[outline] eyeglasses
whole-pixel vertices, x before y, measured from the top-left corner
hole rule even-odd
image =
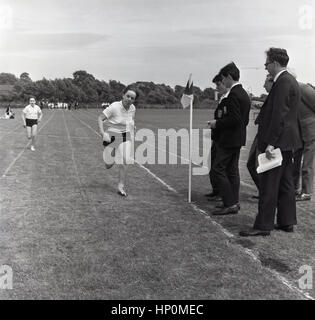
[[[270,64],[274,62],[268,61],[270,62],[267,62],[263,65],[266,67]]]

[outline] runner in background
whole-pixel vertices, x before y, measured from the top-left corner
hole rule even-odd
[[[35,151],[35,145],[37,133],[38,122],[40,122],[42,118],[42,113],[41,108],[37,105],[35,104],[36,100],[33,97],[29,99],[30,104],[25,107],[22,112],[22,115],[23,125],[27,132],[27,138],[32,141],[31,142],[31,151]]]

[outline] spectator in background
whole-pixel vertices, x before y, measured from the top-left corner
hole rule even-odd
[[[299,106],[299,118],[301,134],[303,143],[303,147],[296,151],[294,155],[294,166],[293,173],[296,196],[296,201],[309,201],[313,192],[314,165],[315,143],[315,90],[310,84],[298,83],[301,91],[301,98]]]
[[[5,118],[8,119],[14,119],[14,113],[12,112],[10,104],[9,104],[6,110],[5,114]]]
[[[246,141],[246,128],[249,122],[250,100],[248,95],[239,82],[240,72],[236,65],[232,62],[221,69],[220,72],[224,86],[229,90],[229,94],[221,105],[218,111],[218,119],[209,121],[210,129],[216,129],[219,134],[218,140],[216,144],[216,153],[214,163],[212,167],[213,178],[217,187],[218,185],[223,202],[221,209],[213,212],[214,215],[221,215],[236,214],[240,210],[239,197],[240,180],[239,169],[239,159],[241,147],[245,145]]]
[[[258,166],[258,155],[259,153],[257,143],[257,134],[256,134],[251,147],[248,158],[247,165],[248,170],[257,188],[258,191],[259,189],[259,175],[256,170]],[[273,79],[272,77],[269,73],[266,77],[263,88],[264,87],[267,93],[269,93],[271,89],[273,84]],[[259,122],[259,114],[258,116],[255,120],[255,124],[256,126]],[[258,198],[258,196],[253,196],[253,198]],[[264,106],[264,103],[261,108],[261,110]]]
[[[216,184],[216,182],[213,176],[213,172],[212,168],[215,158],[217,146],[217,142],[219,138],[219,134],[220,134],[218,129],[213,128],[211,131],[211,137],[212,143],[210,153],[211,164],[211,168],[209,173],[210,183],[212,187],[212,192],[205,195],[209,198],[209,201],[217,201],[221,200],[221,198],[219,192],[219,188]],[[221,96],[220,97],[218,105],[214,113],[214,119],[217,120],[221,118],[222,116],[222,106],[225,102],[225,100],[228,94],[228,90],[224,85],[222,82],[222,75],[218,74],[213,78],[212,82],[216,85],[216,89]]]

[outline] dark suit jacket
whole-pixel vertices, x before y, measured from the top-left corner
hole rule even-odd
[[[214,119],[217,120],[221,118],[224,111],[224,108],[223,108],[226,103],[226,101],[224,101],[228,98],[223,98],[219,103],[216,109],[215,110],[214,115]],[[214,141],[218,142],[220,137],[220,130],[219,130],[216,128],[211,130],[211,139]]]
[[[299,83],[300,88],[301,92],[301,98],[298,112],[302,137],[303,142],[311,141],[315,139],[315,89],[309,85],[303,83]]]
[[[260,151],[264,152],[268,144],[279,148],[283,151],[287,151],[296,150],[300,148],[302,144],[299,128],[298,117],[298,108],[300,101],[300,91],[299,86],[296,80],[292,75],[285,71],[279,77],[275,83],[274,83],[270,92],[259,115],[258,138],[258,147]]]
[[[218,144],[223,147],[228,148],[232,148],[244,146],[246,143],[246,127],[249,121],[250,101],[249,97],[247,93],[243,88],[242,85],[238,84],[231,89],[229,94],[227,98],[223,99],[218,110],[218,119],[216,123],[216,129],[219,133]]]

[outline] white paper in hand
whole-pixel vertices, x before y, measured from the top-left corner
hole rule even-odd
[[[258,157],[258,162],[257,173],[261,173],[282,165],[282,160],[283,160],[281,152],[282,151],[278,148],[273,150],[273,153],[275,156],[276,157],[270,160],[266,158],[266,153],[259,154]]]

